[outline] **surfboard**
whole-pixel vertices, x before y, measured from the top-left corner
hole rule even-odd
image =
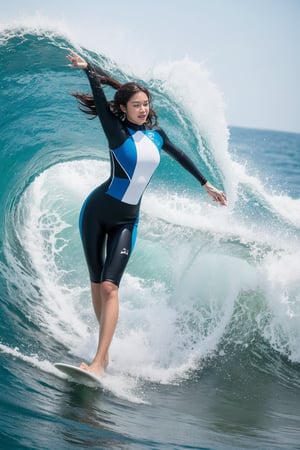
[[[94,387],[103,387],[102,383],[100,378],[93,374],[87,371],[83,370],[76,366],[70,364],[62,363],[55,363],[54,366],[59,370],[65,374],[75,382],[79,384],[82,384]]]

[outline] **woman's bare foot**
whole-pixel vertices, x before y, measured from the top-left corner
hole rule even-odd
[[[83,361],[80,365],[80,369],[87,371],[99,377],[102,377],[104,374],[105,370],[108,365],[109,361],[109,359],[108,354],[105,359],[103,364],[96,363],[93,361],[90,366],[84,362]]]
[[[82,362],[80,365],[80,369],[84,370],[93,374],[100,378],[104,376],[105,369],[104,367],[100,365],[95,365],[97,364],[93,363],[90,365],[85,364],[87,363]]]

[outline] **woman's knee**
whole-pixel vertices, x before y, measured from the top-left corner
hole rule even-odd
[[[104,281],[100,284],[100,288],[101,298],[107,300],[113,296],[117,295],[118,291],[118,286],[113,283],[109,281]]]

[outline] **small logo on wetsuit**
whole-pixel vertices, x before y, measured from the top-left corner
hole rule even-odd
[[[123,248],[120,253],[121,254],[127,255],[128,257],[129,251],[129,250],[125,248]]]

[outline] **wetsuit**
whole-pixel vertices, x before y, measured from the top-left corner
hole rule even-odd
[[[91,281],[97,283],[104,281],[110,281],[118,286],[134,246],[136,237],[140,205],[143,193],[160,161],[161,148],[175,159],[203,185],[207,181],[191,160],[178,148],[171,142],[163,130],[159,126],[136,125],[126,120],[122,121],[112,113],[97,75],[105,74],[101,69],[88,65],[86,72],[90,82],[95,102],[97,113],[108,141],[110,151],[111,171],[109,178],[89,195],[83,204],[80,215],[80,232]]]

